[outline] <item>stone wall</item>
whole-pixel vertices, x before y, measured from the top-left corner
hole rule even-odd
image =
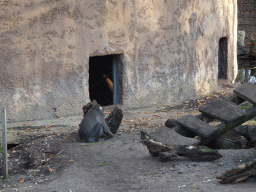
[[[238,0],[238,30],[241,31],[245,31],[246,35],[245,36],[245,47],[248,48],[250,47],[250,38],[251,34],[256,32],[256,1],[254,0]]]
[[[128,108],[148,107],[153,105],[172,104],[213,91],[217,86],[219,38],[228,37],[228,72],[227,77],[231,82],[234,78],[237,70],[236,61],[237,9],[236,0],[143,0],[13,0],[0,0],[0,107],[7,107],[9,121],[14,121],[61,117],[61,116],[81,114],[81,107],[89,100],[88,77],[89,57],[98,55],[121,54],[123,68],[122,81],[122,104]]]

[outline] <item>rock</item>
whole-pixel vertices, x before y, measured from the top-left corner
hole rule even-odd
[[[243,70],[238,70],[238,71],[235,81],[237,83],[244,83],[245,81],[245,71]]]
[[[237,45],[240,46],[245,46],[244,42],[245,36],[246,35],[245,31],[238,31],[237,34]]]
[[[254,76],[250,76],[250,78],[248,82],[251,83],[256,83],[256,77],[255,76],[256,74],[252,75]]]
[[[256,57],[256,33],[252,33],[251,36],[251,41],[250,39],[251,44],[250,47],[250,52],[249,52],[252,56]]]
[[[248,53],[247,48],[246,50],[244,42],[245,36],[245,32],[243,31],[238,31],[237,38],[237,55],[247,55]]]

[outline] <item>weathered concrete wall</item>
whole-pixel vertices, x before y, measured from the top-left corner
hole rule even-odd
[[[124,105],[131,108],[148,106],[158,104],[170,104],[202,94],[206,94],[216,88],[218,69],[218,42],[221,37],[228,37],[228,80],[233,80],[236,74],[236,42],[237,9],[236,0],[136,0],[0,0],[0,107],[7,107],[9,120],[15,121],[57,117],[69,115],[81,114],[81,108],[83,104],[89,101],[88,80],[89,56],[116,54],[122,54],[123,72],[123,90],[122,101]]]

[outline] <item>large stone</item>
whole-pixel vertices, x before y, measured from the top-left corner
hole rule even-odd
[[[247,55],[248,53],[248,51],[245,46],[244,42],[245,36],[245,32],[243,31],[238,31],[237,36],[237,55]]]
[[[251,41],[250,50],[250,54],[254,56],[255,58],[256,56],[256,32],[255,32],[251,34],[251,38],[250,43]]]

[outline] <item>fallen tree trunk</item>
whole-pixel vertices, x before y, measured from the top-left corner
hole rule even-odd
[[[225,172],[220,176],[217,177],[217,178],[221,184],[225,184],[230,183],[234,184],[239,182],[244,181],[249,178],[251,177],[255,177],[256,175],[256,159],[253,159],[255,160],[243,164],[238,166],[235,168],[231,170],[229,170]]]
[[[168,145],[161,143],[163,142],[156,141],[147,133],[145,131],[141,131],[141,138],[142,142],[146,145],[149,150],[150,154],[154,157],[158,157],[159,156],[161,161],[165,161],[171,159],[172,157],[183,156],[190,158],[193,161],[212,161],[218,159],[222,157],[217,150],[214,150],[209,148],[205,146],[201,146],[175,145]]]

